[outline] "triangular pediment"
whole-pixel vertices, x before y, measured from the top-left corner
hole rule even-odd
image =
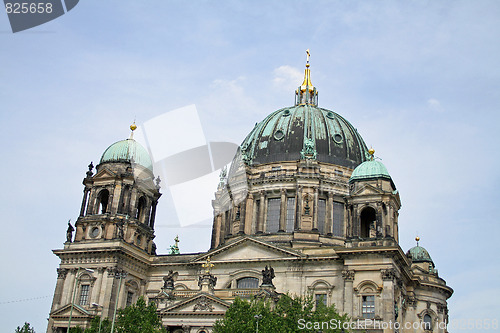
[[[70,316],[71,308],[71,304],[68,304],[58,309],[57,309],[50,314],[51,317],[68,317]],[[72,317],[89,317],[90,313],[79,305],[74,304],[73,306]]]
[[[106,169],[107,168],[102,168],[98,173],[93,176],[93,179],[96,180],[111,178],[116,178],[117,176],[116,174],[111,171]]]
[[[286,249],[264,241],[249,236],[245,236],[234,240],[218,248],[208,252],[194,259],[193,262],[201,262],[206,260],[209,255],[211,260],[221,262],[226,261],[233,262],[260,259],[271,259],[297,257],[302,257],[302,254],[291,249]]]
[[[209,294],[202,292],[186,300],[177,303],[161,311],[161,314],[166,315],[191,314],[198,314],[202,315],[211,314],[224,314],[231,304],[219,298]]]
[[[352,194],[351,193],[352,196],[369,195],[378,195],[385,194],[387,193],[383,190],[379,188],[373,186],[369,184],[365,184],[364,186],[360,187]]]

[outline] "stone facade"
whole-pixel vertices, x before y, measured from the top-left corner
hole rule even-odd
[[[74,237],[70,228],[64,248],[53,252],[61,259],[47,332],[66,332],[71,315],[71,325],[86,327],[95,315],[111,318],[115,310],[133,303],[140,295],[157,304],[160,317],[170,332],[209,333],[215,320],[221,318],[235,297],[279,297],[279,293],[310,295],[329,304],[335,304],[339,311],[347,314],[354,320],[371,320],[367,332],[395,332],[393,328],[385,328],[381,323],[397,322],[402,325],[398,332],[447,332],[440,324],[448,319],[447,300],[453,292],[439,276],[431,259],[418,260],[403,252],[398,243],[398,212],[401,206],[399,194],[390,176],[367,175],[352,179],[351,161],[336,164],[322,161],[318,141],[304,131],[304,137],[297,152],[300,159],[275,161],[263,152],[258,153],[267,163],[253,163],[246,146],[239,150],[227,175],[223,174],[213,202],[214,218],[210,249],[205,253],[157,255],[154,240],[155,213],[160,193],[151,168],[135,163],[133,156],[128,159],[101,160],[94,175],[92,164],[83,181],[84,195]],[[310,77],[297,91],[297,109],[302,108],[326,115],[323,122],[333,121],[327,110],[316,108],[317,91],[309,87]],[[405,328],[404,324],[430,322],[430,329]],[[365,144],[356,133],[359,149],[356,156],[364,155]],[[274,140],[290,139],[281,128]],[[263,272],[269,273],[272,267],[273,283],[263,279]],[[338,136],[332,136],[333,143],[342,144]],[[361,161],[369,161],[370,156],[364,156]]]

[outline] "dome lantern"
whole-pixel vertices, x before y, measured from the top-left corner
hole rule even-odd
[[[310,67],[309,61],[310,55],[309,49],[306,50],[307,57],[304,78],[302,85],[297,88],[295,94],[295,106],[302,105],[310,105],[317,106],[318,102],[318,93],[316,89],[311,82],[311,75],[309,67]]]

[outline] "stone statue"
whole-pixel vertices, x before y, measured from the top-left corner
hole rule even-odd
[[[171,269],[168,274],[168,275],[163,278],[164,282],[163,289],[174,289],[174,277],[179,273],[175,272],[175,274]]]
[[[262,270],[263,280],[262,286],[263,285],[273,285],[272,279],[275,277],[274,270],[270,265],[268,269],[268,266],[266,265],[264,270]]]
[[[67,242],[70,243],[72,242],[72,235],[74,230],[75,230],[71,224],[69,219],[68,223],[67,236],[66,234],[67,240]]]
[[[93,174],[93,171],[92,171],[94,167],[93,164],[93,162],[91,162],[88,166],[89,170],[86,173],[87,178],[91,178]]]
[[[123,239],[124,235],[124,233],[123,229],[124,223],[123,221],[120,221],[116,223],[118,231],[117,229],[117,238],[119,239]]]
[[[160,185],[161,181],[160,176],[157,176],[156,181],[155,179],[157,189],[160,189]]]

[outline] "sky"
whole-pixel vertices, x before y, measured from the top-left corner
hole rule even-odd
[[[302,81],[306,49],[310,49],[312,81],[319,91],[319,106],[335,111],[351,122],[389,171],[401,195],[400,244],[404,251],[415,245],[415,235],[421,236],[420,245],[428,249],[440,274],[455,291],[449,302],[450,318],[456,323],[498,319],[499,244],[500,222],[496,214],[499,202],[500,84],[500,1],[469,1],[163,1],[85,0],[65,15],[40,26],[13,34],[6,14],[0,13],[0,106],[3,158],[1,163],[0,192],[2,231],[0,235],[0,333],[11,332],[28,320],[38,332],[45,332],[57,275],[58,259],[50,250],[63,248],[68,220],[76,221],[81,203],[83,187],[81,183],[90,161],[97,163],[107,146],[130,135],[129,125],[135,120],[139,126],[172,110],[194,105],[205,141],[240,143],[254,126],[274,110],[294,104],[294,90]],[[182,225],[169,187],[163,185],[156,225],[158,253],[167,253],[175,235],[179,235],[181,253],[207,251],[210,245],[210,221],[187,226]],[[198,194],[209,202],[217,184],[206,187]],[[459,324],[453,331],[476,332],[480,329],[461,329]]]

